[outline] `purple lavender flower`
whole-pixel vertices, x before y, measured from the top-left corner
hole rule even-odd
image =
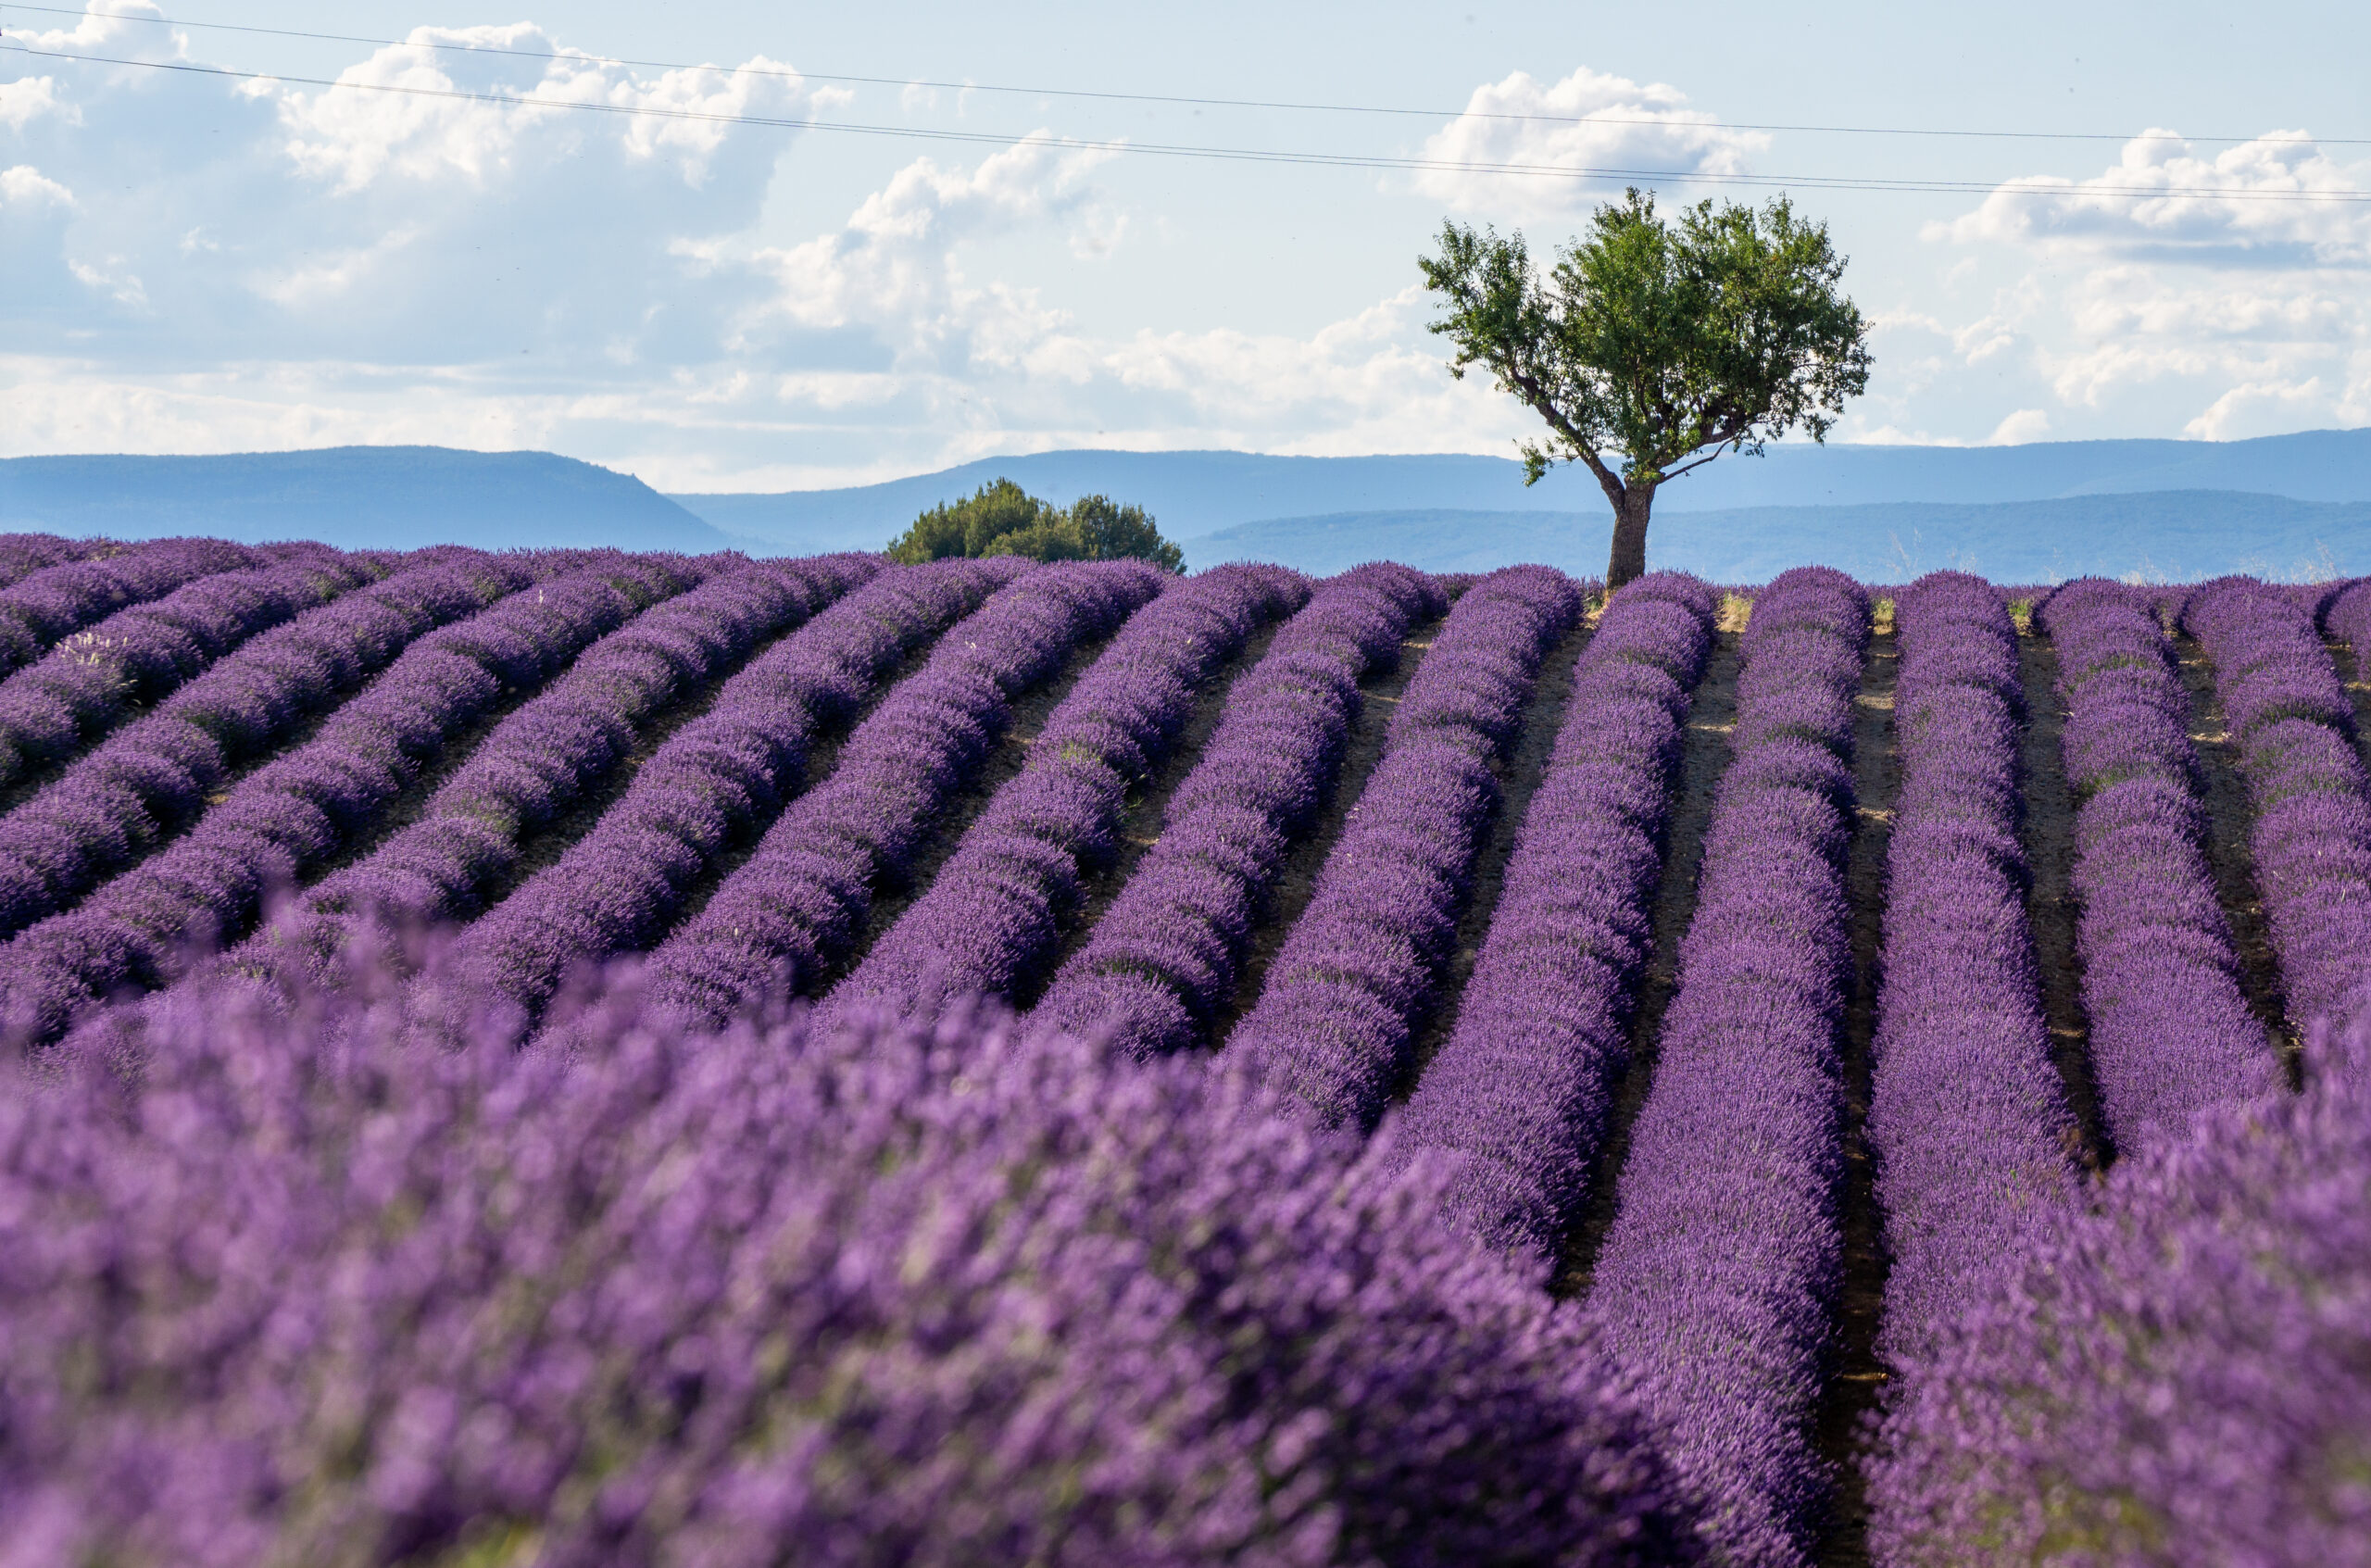
[[[922,1013],[943,997],[976,994],[1009,997],[1034,980],[1076,902],[1080,879],[1112,852],[1127,792],[1165,758],[1191,713],[1197,692],[1260,626],[1303,606],[1311,589],[1298,575],[1269,567],[1223,566],[1172,587],[1136,614],[1049,717],[1022,771],[998,792],[925,893],[829,997],[822,1012],[827,1022],[857,1005]]]
[[[1652,1081],[1618,1180],[1619,1210],[1598,1261],[1588,1303],[1671,1433],[1670,1452],[1683,1477],[1709,1500],[1711,1538],[1736,1562],[1800,1563],[1828,1482],[1810,1442],[1809,1422],[1823,1382],[1842,1250],[1835,1198],[1842,1166],[1836,1046],[1850,979],[1849,920],[1841,869],[1850,836],[1851,713],[1870,619],[1863,591],[1838,572],[1810,567],[1784,573],[1756,597],[1744,638],[1733,761],[1722,780],[1706,841],[1696,914],[1682,946],[1678,987],[1662,1026]]]
[[[2150,608],[2120,584],[2087,580],[2067,584],[2037,609],[2037,617],[2059,654],[2069,711],[2063,742],[2068,776],[2079,801],[2075,886],[2082,904],[2078,934],[2092,1067],[2110,1131],[2120,1150],[2187,1125],[2194,1110],[2227,1097],[2268,1088],[2278,1077],[2278,1063],[2239,989],[2227,921],[2216,899],[2203,850],[2204,821],[2195,786],[2198,762],[2189,734],[2189,702],[2171,664],[2170,642]]]
[[[2204,584],[2184,607],[2184,627],[2198,636],[2214,665],[2217,691],[2254,808],[2253,869],[2280,963],[2289,1020],[2302,1030],[2315,1019],[2353,1010],[2371,972],[2371,781],[2356,753],[2352,709],[2307,608],[2281,590],[2243,577]]]
[[[1055,672],[1077,644],[1106,633],[1175,580],[1143,562],[1070,563],[1026,571],[1011,558],[1017,577],[939,642],[924,670],[898,688],[852,735],[832,775],[792,805],[703,909],[655,952],[651,984],[671,1004],[715,1023],[773,990],[806,994],[843,959],[869,916],[875,880],[901,876],[934,812],[971,777],[1009,722],[1010,699]],[[532,1004],[550,968],[521,931],[516,938],[499,932],[472,937],[473,961],[482,984]]]
[[[445,1561],[524,1550],[551,1564],[1183,1563],[1656,1564],[1698,1561],[1686,1505],[1587,1324],[1435,1219],[1437,1187],[1281,1116],[1236,1073],[1180,1060],[1141,1065],[960,1008],[933,1026],[750,1024],[702,1038],[621,998],[583,1023],[572,1053],[518,1049],[518,1035],[485,1024],[438,1050],[399,1032],[384,978],[333,997],[181,994],[133,1078],[77,1059],[0,1097],[0,1502],[18,1560],[207,1567],[269,1561]]]
[[[1896,599],[1901,662],[1894,712],[1903,773],[1887,864],[1884,952],[1869,1130],[1890,1260],[1880,1346],[1898,1359],[1955,1318],[2004,1260],[2025,1255],[2038,1233],[2062,1221],[2081,1198],[2070,1150],[2071,1125],[2051,1060],[2025,898],[2026,863],[2018,836],[2018,721],[2022,692],[2014,630],[2000,596],[1980,579],[1947,571],[1923,578]]]
[[[1393,1135],[1402,1151],[1436,1148],[1463,1156],[1446,1197],[1449,1216],[1496,1247],[1521,1248],[1537,1261],[1551,1256],[1578,1206],[1606,1119],[1612,1081],[1628,1058],[1628,1021],[1650,943],[1650,906],[1663,870],[1662,834],[1688,692],[1701,674],[1717,602],[1694,579],[1657,572],[1625,584],[1607,607],[1574,671],[1573,690],[1546,773],[1533,797],[1503,875],[1503,892],[1461,999],[1454,1031],[1422,1076]]]
[[[1398,1077],[1451,946],[1481,839],[1499,799],[1493,764],[1501,761],[1528,701],[1541,659],[1578,619],[1583,604],[1578,586],[1552,568],[1515,567],[1483,577],[1461,596],[1391,718],[1382,757],[1319,874],[1313,897],[1284,940],[1258,1000],[1230,1034],[1226,1048],[1300,1104],[1321,1125],[1371,1129]]]
[[[55,644],[46,657],[0,684],[0,786],[13,785],[101,738],[137,709],[152,706],[203,671],[211,661],[253,638],[385,573],[364,560],[321,547],[279,564],[206,576],[156,601],[133,605]]]
[[[2202,1111],[2181,1138],[2166,1138],[2118,1160],[2093,1211],[2075,1210],[1933,1348],[1887,1423],[1871,1478],[1873,1549],[1889,1568],[2080,1562],[2108,1568],[2307,1568],[2371,1562],[2371,1485],[2365,1485],[2365,1411],[2371,1411],[2371,1030],[2358,1018],[2344,1035],[2326,1029],[2308,1049],[2308,1090],[2234,1099]]]
[[[1447,608],[1446,596],[1436,582],[1401,566],[1380,564],[1355,569],[1321,583],[1305,607],[1279,631],[1258,665],[1235,684],[1201,759],[1171,797],[1162,832],[1081,948],[1059,971],[1032,1017],[1067,1029],[1105,1031],[1131,1053],[1152,1054],[1208,1044],[1212,1012],[1232,993],[1256,911],[1279,872],[1288,847],[1312,823],[1338,766],[1366,671],[1390,667],[1410,627]]]
[[[311,741],[245,777],[183,837],[71,909],[27,929],[0,951],[0,1018],[16,1037],[36,1043],[52,1039],[86,1009],[121,991],[155,989],[193,947],[231,935],[248,923],[273,885],[292,882],[344,844],[403,790],[451,736],[495,706],[506,690],[538,687],[590,643],[651,601],[687,588],[699,571],[655,558],[622,558],[515,594],[485,613],[433,633],[407,651],[368,691],[336,710]]]

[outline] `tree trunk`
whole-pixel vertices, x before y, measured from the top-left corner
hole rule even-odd
[[[1646,571],[1646,542],[1653,495],[1653,486],[1632,484],[1615,505],[1615,518],[1606,584],[1609,595]]]

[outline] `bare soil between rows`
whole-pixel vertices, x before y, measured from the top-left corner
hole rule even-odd
[[[1889,1373],[1877,1349],[1888,1262],[1866,1127],[1872,1095],[1872,1054],[1881,986],[1887,857],[1901,784],[1900,754],[1893,715],[1900,651],[1891,630],[1873,637],[1855,702],[1853,761],[1857,822],[1845,866],[1854,984],[1844,1022],[1839,1060],[1839,1128],[1845,1173],[1838,1196],[1843,1269],[1837,1305],[1832,1365],[1813,1425],[1813,1443],[1836,1476],[1828,1519],[1814,1559],[1825,1568],[1860,1568],[1870,1562],[1866,1535],[1868,1509],[1861,1459],[1867,1418],[1876,1408]]]

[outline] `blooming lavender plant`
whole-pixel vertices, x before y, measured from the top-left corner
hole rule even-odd
[[[651,960],[653,987],[672,1006],[716,1022],[773,990],[809,994],[856,944],[869,917],[875,882],[900,876],[922,840],[930,819],[973,774],[1009,723],[1012,698],[1057,671],[1079,644],[1106,633],[1174,580],[1148,562],[1067,563],[1026,571],[942,639],[923,671],[897,689],[852,735],[831,776],[793,804],[767,833],[751,858],[721,884],[706,907],[658,948]],[[508,947],[488,936],[473,957],[482,984],[507,994],[527,997],[549,971],[541,955],[521,965]]]
[[[0,683],[0,787],[11,786],[98,740],[138,709],[152,706],[202,671],[214,659],[263,633],[385,573],[383,569],[363,559],[321,547],[274,565],[204,577],[159,599],[130,607],[55,644],[47,656]]]
[[[391,835],[369,856],[316,884],[229,958],[233,966],[257,973],[295,963],[317,978],[333,972],[336,954],[371,923],[382,944],[399,930],[466,919],[481,911],[486,889],[514,871],[526,835],[559,814],[629,753],[642,726],[657,709],[751,649],[759,640],[799,622],[881,569],[877,557],[838,556],[797,562],[740,563],[634,618],[587,648],[553,685],[505,719],[433,795],[417,821]]]
[[[1614,1077],[1627,1061],[1629,1015],[1651,943],[1651,903],[1663,872],[1663,832],[1689,691],[1701,675],[1718,601],[1703,583],[1679,574],[1653,573],[1629,583],[1609,602],[1574,671],[1572,694],[1546,771],[1530,803],[1503,873],[1502,894],[1462,996],[1454,1029],[1418,1083],[1393,1135],[1403,1152],[1437,1149],[1461,1157],[1444,1200],[1449,1218],[1492,1245],[1546,1261],[1577,1211],[1606,1120]]]
[[[491,709],[508,690],[532,690],[648,602],[684,590],[704,569],[676,559],[623,558],[513,595],[478,617],[433,633],[407,651],[368,690],[335,711],[310,742],[246,776],[182,838],[63,914],[32,926],[0,949],[0,1017],[14,1036],[31,1043],[51,1040],[85,1009],[124,989],[154,989],[195,944],[235,933],[252,918],[271,885],[291,882],[338,848],[400,793],[454,734]]]
[[[1837,1042],[1850,980],[1849,917],[1841,873],[1851,828],[1850,726],[1870,610],[1861,588],[1827,568],[1788,571],[1757,596],[1743,642],[1733,759],[1723,777],[1707,835],[1696,913],[1682,947],[1678,982],[1618,1185],[1619,1210],[1598,1261],[1588,1303],[1671,1432],[1671,1453],[1682,1475],[1708,1499],[1711,1536],[1735,1562],[1801,1563],[1827,1485],[1808,1430],[1823,1380],[1842,1253],[1836,1194],[1842,1169]]]
[[[929,887],[828,997],[822,1011],[826,1022],[858,1005],[922,1014],[947,997],[982,994],[1009,997],[1033,985],[1080,896],[1081,878],[1113,853],[1128,792],[1165,759],[1184,728],[1201,688],[1261,626],[1306,604],[1310,586],[1298,574],[1268,566],[1221,566],[1171,588],[1135,615],[1033,738],[1028,765],[996,795]]]
[[[1889,1259],[1879,1348],[1900,1361],[1960,1314],[2005,1260],[2024,1255],[2039,1234],[2062,1222],[2082,1196],[2070,1153],[2072,1126],[2051,1060],[2026,901],[2026,866],[2019,837],[2018,725],[2022,691],[2014,628],[1998,594],[1979,578],[1945,571],[1923,578],[1897,599],[1900,670],[1893,709],[1903,778],[1888,852],[1883,962],[1868,1129]]]
[[[101,555],[119,553],[126,546],[107,538],[69,540],[52,534],[25,533],[0,533],[0,588],[10,586],[36,571]]]
[[[2289,1018],[2301,1030],[2313,1020],[2353,1010],[2371,977],[2371,782],[2356,752],[2352,709],[2307,608],[2280,589],[2242,577],[2204,584],[2185,606],[2183,626],[2199,638],[2214,666],[2217,692],[2255,810],[2251,837],[2254,872],[2282,972]]]
[[[1574,625],[1583,608],[1581,590],[1561,572],[1546,567],[1513,567],[1483,577],[1459,598],[1386,728],[1384,753],[1318,876],[1312,897],[1282,944],[1257,1001],[1230,1033],[1226,1045],[1323,1125],[1370,1130],[1405,1067],[1413,1033],[1430,1007],[1471,884],[1474,859],[1500,797],[1495,771],[1518,728],[1545,654]]]
[[[132,604],[153,600],[203,577],[270,564],[270,556],[252,548],[212,539],[168,539],[125,547],[119,553],[64,563],[33,571],[0,592],[0,675],[33,663],[54,643]]]
[[[478,556],[430,561],[347,596],[255,640],[166,700],[156,711],[124,728],[0,822],[0,937],[68,906],[106,877],[140,859],[195,818],[238,766],[258,756],[394,659],[415,638],[470,613],[533,580],[526,562]]]
[[[2197,756],[2189,735],[2189,701],[2171,663],[2171,646],[2155,615],[2120,584],[2086,579],[2067,585],[2038,608],[2037,618],[2058,652],[2069,709],[2063,743],[2068,777],[2079,801],[2074,884],[2082,904],[2077,934],[2092,1066],[2110,1134],[2122,1150],[2161,1132],[2179,1133],[2196,1110],[2227,1097],[2271,1086],[2279,1067],[2239,988],[2228,929],[2204,858],[2204,815],[2196,790]]]
[[[2118,1568],[2318,1568],[2371,1563],[2371,1499],[2365,1411],[2371,1411],[2371,1031],[2359,1016],[2345,1034],[2325,1028],[2307,1048],[2308,1085],[2301,1098],[2278,1088],[2203,1110],[2182,1137],[2161,1140],[2117,1162],[2093,1211],[2076,1210],[1941,1338],[1886,1424],[1871,1481],[1871,1546],[1888,1568],[1983,1568],[2050,1562]]]
[[[533,1560],[544,1564],[1246,1563],[1658,1564],[1696,1561],[1685,1504],[1587,1325],[1436,1221],[1432,1188],[1274,1111],[1236,1073],[1114,1060],[1100,1049],[960,1009],[931,1026],[742,1024],[706,1038],[619,999],[585,1022],[572,1053],[518,1049],[518,1035],[484,1022],[443,1049],[421,1049],[368,980],[282,1008],[249,992],[182,994],[132,1079],[77,1058],[0,1098],[0,1504],[17,1560],[155,1565]]]
[[[1257,911],[1279,873],[1288,847],[1312,825],[1337,769],[1359,701],[1358,682],[1370,671],[1390,668],[1410,628],[1446,610],[1446,596],[1436,582],[1405,567],[1386,563],[1359,568],[1324,582],[1273,638],[1261,660],[1235,685],[1202,756],[1167,804],[1163,831],[1078,951],[1060,968],[1032,1017],[1063,1028],[1104,1030],[1130,1052],[1147,1055],[1208,1044],[1215,1012],[1232,994]]]

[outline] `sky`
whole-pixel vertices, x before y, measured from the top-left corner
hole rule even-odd
[[[1449,163],[1648,171],[1662,203],[1788,195],[1850,257],[1845,286],[1873,322],[1874,377],[1831,440],[1965,444],[2138,436],[2222,439],[2371,422],[2371,6],[1741,5],[846,5],[553,0],[93,0],[88,16],[0,4],[0,456],[101,451],[203,453],[383,442],[552,450],[624,470],[666,491],[776,490],[867,483],[994,455],[1082,446],[1308,453],[1511,452],[1533,417],[1479,379],[1451,380],[1416,265],[1448,218],[1518,230],[1551,254],[1625,181],[1424,167]],[[1399,160],[1417,168],[1172,156],[1158,147]],[[345,33],[357,43],[197,25]]]

